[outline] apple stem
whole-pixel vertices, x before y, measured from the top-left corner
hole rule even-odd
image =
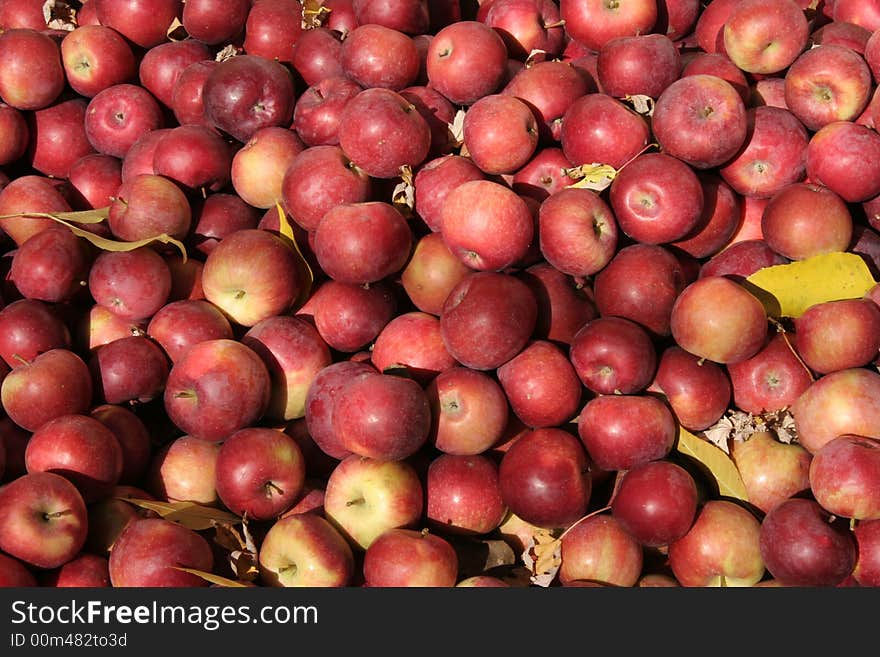
[[[184,390],[174,394],[174,398],[195,398],[196,396],[195,392],[191,390]]]
[[[60,518],[70,514],[70,510],[65,510],[49,513],[43,513],[44,520],[48,522],[48,521]]]
[[[571,525],[559,536],[557,540],[561,541],[564,537],[567,534],[571,531],[582,522],[592,517],[602,513],[611,509],[610,505],[606,506],[598,509],[582,517],[576,521]]]
[[[720,574],[719,584],[721,588],[727,588],[726,576],[724,574]]]
[[[544,29],[549,29],[559,27],[564,27],[566,23],[564,19],[561,19],[552,23],[544,23],[543,25]]]
[[[17,354],[13,354],[12,358],[17,361],[24,365],[30,365],[29,361],[18,354],[16,353]]]
[[[264,484],[264,487],[266,490],[267,497],[271,497],[272,494],[275,493],[279,495],[283,495],[284,493],[283,489],[273,482],[269,481]]]
[[[854,531],[856,528],[858,524],[858,520],[855,518],[850,518],[849,525],[849,527],[850,531]]]
[[[237,300],[238,300],[242,299],[245,295],[246,294],[244,290],[238,290],[234,291],[233,297]]]
[[[347,501],[346,503],[346,507],[348,507],[363,504],[365,503],[365,499],[363,497],[359,497],[359,498],[352,500]]]

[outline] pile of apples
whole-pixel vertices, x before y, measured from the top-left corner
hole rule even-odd
[[[0,586],[155,586],[875,586],[880,580],[880,292],[816,303],[799,317],[773,317],[745,279],[763,268],[835,253],[858,254],[874,275],[880,263],[880,0],[484,0],[86,0],[0,0],[0,234],[3,276],[0,291]],[[723,446],[746,495],[726,495],[714,471],[677,448],[683,430]],[[716,439],[725,426],[745,417],[753,431]]]

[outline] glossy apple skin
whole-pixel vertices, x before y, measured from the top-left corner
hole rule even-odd
[[[765,566],[760,545],[761,524],[751,512],[739,504],[725,500],[709,500],[699,509],[695,520],[687,534],[668,547],[669,561],[673,574],[682,586],[691,587],[723,586],[734,587],[751,587],[762,579],[765,573]]]
[[[72,209],[69,202],[63,194],[61,189],[48,178],[40,175],[24,175],[12,179],[0,192],[0,211],[4,215],[17,215],[30,212],[66,212]],[[33,235],[50,226],[57,225],[50,219],[39,217],[16,216],[11,218],[0,219],[0,228],[19,246]]]
[[[182,9],[181,0],[154,0],[150,2],[142,0],[124,0],[117,2],[113,0],[98,0],[94,5],[99,24],[111,27],[140,47],[148,49],[166,40],[166,33],[175,18],[180,16]]]
[[[539,262],[518,272],[517,276],[527,284],[532,291],[538,304],[538,316],[533,336],[537,339],[546,339],[561,345],[571,345],[577,332],[585,325],[596,318],[598,314],[593,299],[592,289],[588,284],[561,272],[547,262]]]
[[[171,287],[171,275],[165,260],[155,250],[148,246],[142,246],[130,251],[103,251],[95,259],[89,272],[88,283],[89,290],[95,301],[125,320],[131,321],[148,319],[167,302]]]
[[[594,279],[594,290],[597,309],[601,316],[614,315],[635,321],[656,336],[668,336],[670,332],[670,315],[676,299],[687,283],[681,264],[672,252],[662,246],[633,244],[621,248]]]
[[[487,180],[476,180],[463,183],[447,195],[440,217],[440,232],[446,245],[466,266],[479,271],[502,271],[513,265],[526,255],[534,236],[534,221],[530,210],[525,200],[504,185]]]
[[[67,178],[71,167],[79,158],[95,152],[85,134],[84,123],[87,101],[81,98],[72,98],[66,100],[62,99],[47,107],[27,113],[29,132],[31,137],[25,159],[39,173],[57,178]]]
[[[443,305],[452,288],[473,270],[462,262],[448,247],[439,233],[431,232],[419,238],[416,242],[409,260],[401,273],[401,283],[410,301],[421,311],[439,316]]]
[[[286,63],[290,62],[292,54],[292,46],[296,44],[303,32],[300,9],[293,0],[259,0],[253,3],[246,19],[243,46],[246,53],[266,59]]]
[[[296,90],[293,76],[280,62],[251,54],[245,54],[226,60],[213,68],[205,82],[203,96],[206,115],[215,127],[242,143],[246,143],[259,128],[270,126],[288,126],[292,118]]]
[[[827,443],[842,434],[854,434],[872,438],[880,438],[880,396],[880,374],[865,368],[853,368],[827,374],[815,380],[797,399],[791,407],[798,435],[798,442],[814,455]]]
[[[362,23],[348,34],[342,43],[340,54],[340,62],[347,76],[364,88],[380,87],[399,91],[415,82],[419,72],[419,54],[414,41],[410,36],[394,28],[374,23]]]
[[[647,391],[661,393],[671,408],[679,425],[691,431],[701,431],[711,426],[721,418],[730,405],[732,387],[730,379],[722,367],[710,361],[705,361],[675,345],[671,345],[661,352],[654,378]]]
[[[765,513],[780,503],[810,489],[809,472],[812,455],[805,449],[796,443],[784,444],[769,432],[755,432],[746,440],[736,440],[731,443],[730,454],[741,474],[748,496],[749,502]]]
[[[384,327],[395,315],[398,308],[398,300],[393,290],[386,282],[380,281],[367,285],[344,283],[328,279],[319,285],[296,314],[312,322],[322,338],[332,349],[346,353],[354,353],[372,343]]]
[[[150,238],[165,233],[178,239],[186,239],[191,226],[192,212],[190,204],[183,191],[169,179],[157,174],[141,174],[121,184],[114,194],[113,199],[109,205],[108,225],[115,236],[122,240],[133,241]]]
[[[34,587],[38,586],[38,582],[34,576],[21,561],[4,554],[0,554],[0,588],[13,587]]]
[[[172,90],[171,101],[171,107],[175,118],[180,125],[194,124],[214,128],[205,111],[204,102],[204,85],[211,72],[219,63],[214,60],[203,60],[189,65],[181,71]]]
[[[419,384],[411,379],[389,374],[366,373],[357,376],[344,385],[334,406],[332,421],[333,430],[341,444],[352,453],[377,460],[392,461],[402,460],[415,454],[427,440],[431,421],[430,407],[426,394]]]
[[[3,136],[0,140],[0,164],[7,165],[13,163],[25,154],[30,140],[30,132],[24,111],[20,111],[3,103],[0,107],[0,125]]]
[[[825,185],[849,203],[859,203],[880,194],[880,135],[863,125],[846,121],[835,121],[824,126],[813,134],[807,149],[807,175],[812,182]],[[845,172],[860,171],[860,175],[855,177]]]
[[[697,486],[691,474],[682,467],[669,461],[659,460],[636,466],[625,473],[611,501],[611,512],[622,528],[633,536],[643,545],[656,547],[668,545],[682,537],[689,531],[696,515],[698,500]]]
[[[315,376],[310,385],[306,397],[304,411],[304,418],[308,432],[321,451],[335,459],[342,459],[352,453],[343,446],[333,429],[333,409],[341,391],[351,379],[362,374],[378,372],[370,364],[346,360],[333,363],[320,370]]]
[[[174,439],[155,452],[150,464],[150,468],[145,482],[150,490],[157,498],[171,502],[187,501],[207,506],[217,506],[218,502],[216,468],[220,446],[216,443],[185,435]]]
[[[736,89],[728,82],[712,75],[694,75],[681,78],[669,85],[657,100],[652,118],[652,125],[655,137],[665,152],[680,159],[698,169],[708,169],[723,164],[736,154],[745,141],[747,133],[747,122],[745,105]]]
[[[290,508],[298,499],[305,483],[306,469],[302,451],[293,439],[282,432],[266,428],[253,427],[240,430],[225,440],[220,447],[216,462],[217,494],[224,505],[238,515],[244,515],[255,520],[266,520],[278,517]]]
[[[23,297],[51,303],[70,301],[85,285],[92,260],[83,240],[64,227],[51,227],[32,236],[14,252],[9,273],[9,276]]]
[[[588,389],[597,394],[631,394],[647,389],[656,370],[657,360],[655,347],[650,335],[638,324],[622,317],[608,316],[593,319],[581,327],[572,339],[569,351],[569,357],[581,381]]]
[[[203,299],[183,299],[166,304],[153,315],[147,327],[147,334],[161,346],[172,363],[179,359],[186,350],[193,345],[209,339],[233,338],[233,330],[226,316],[214,305]]]
[[[112,488],[118,483],[122,473],[123,457],[121,448],[113,432],[97,420],[87,415],[71,414],[57,417],[41,425],[32,435],[25,452],[25,462],[28,472],[54,472],[67,478],[77,487],[85,502],[89,504],[107,496]]]
[[[181,41],[169,41],[151,48],[141,57],[138,69],[138,75],[140,84],[149,91],[167,108],[172,108],[173,89],[182,71],[190,65],[200,61],[208,61],[213,59],[213,53],[205,44],[195,39],[186,39]]]
[[[815,499],[824,509],[837,516],[857,520],[880,520],[880,496],[877,492],[880,488],[880,440],[849,434],[842,434],[824,445],[813,457],[809,470],[810,489]]]
[[[795,322],[794,346],[801,358],[814,372],[825,373],[863,366],[876,359],[880,348],[880,306],[868,299],[846,299],[816,304],[807,309]]]
[[[777,505],[765,516],[760,528],[760,550],[768,570],[775,579],[790,586],[836,586],[852,573],[857,559],[856,542],[851,533],[840,520],[833,522],[828,512],[812,499],[792,498]]]
[[[41,585],[59,588],[71,587],[76,588],[101,588],[110,586],[109,568],[108,559],[102,556],[87,553],[83,553],[60,567],[42,574]]]
[[[86,363],[74,352],[62,347],[44,352],[26,364],[20,363],[3,378],[0,393],[5,414],[19,426],[29,431],[34,431],[50,420],[65,415],[86,413],[92,404],[93,394],[92,380]]]
[[[727,371],[732,385],[734,405],[741,410],[755,414],[777,411],[791,406],[810,385],[813,379],[809,371],[801,362],[791,343],[791,336],[786,337],[780,334],[774,334],[754,356],[745,360],[727,365]]]
[[[441,372],[458,364],[448,352],[442,340],[439,321],[436,316],[418,311],[409,311],[392,318],[382,329],[376,338],[371,348],[371,363],[380,371],[402,369],[405,375],[411,377],[424,387]]]
[[[537,318],[537,303],[530,289],[514,276],[497,272],[476,272],[469,275],[453,288],[445,302],[440,317],[442,336],[448,350],[457,361],[466,366],[482,370],[495,369],[520,352],[533,332]]]
[[[712,276],[725,276],[738,280],[743,280],[761,268],[788,263],[789,259],[776,252],[761,238],[754,239],[744,239],[730,245],[703,263],[700,269],[699,277]]]
[[[432,411],[432,425],[428,441],[442,452],[454,455],[480,455],[500,441],[507,426],[510,412],[508,401],[498,381],[487,373],[460,366],[456,366],[438,374],[425,388]]]
[[[230,175],[233,188],[243,201],[256,208],[270,209],[283,200],[282,185],[287,169],[296,156],[306,148],[303,142],[293,130],[280,126],[268,126],[257,130],[243,147],[235,152],[232,158]]]
[[[168,358],[160,346],[150,338],[144,335],[119,338],[97,348],[89,362],[96,397],[105,403],[113,404],[132,403],[146,403],[160,397],[169,372]]]
[[[592,478],[589,458],[576,437],[560,428],[553,427],[531,430],[521,435],[510,447],[502,458],[499,471],[502,498],[512,513],[532,524],[547,528],[567,527],[584,515],[592,492]]]
[[[744,102],[748,106],[751,94],[749,83],[744,71],[740,69],[724,54],[717,52],[708,52],[704,51],[694,53],[688,57],[681,71],[681,76],[704,74],[714,75],[731,83],[740,94]]]
[[[354,574],[354,556],[351,548],[344,538],[329,522],[319,515],[309,514],[288,515],[272,524],[261,543],[259,559],[261,581],[269,586],[300,587],[341,587],[349,584]]]
[[[618,169],[645,149],[649,142],[650,130],[646,120],[620,101],[604,93],[589,93],[572,102],[563,115],[559,139],[565,157],[576,166],[595,162],[608,164]]]
[[[38,300],[21,299],[7,304],[0,312],[0,355],[10,368],[22,364],[19,359],[32,360],[41,353],[56,348],[67,348],[71,346],[71,335],[70,330],[53,307],[49,304]]]
[[[856,539],[858,552],[857,562],[851,574],[861,586],[877,586],[880,582],[880,521],[867,521],[858,523],[854,530],[854,535]]]
[[[93,148],[100,153],[123,159],[140,137],[165,125],[160,105],[153,95],[144,88],[131,83],[121,83],[109,87],[97,93],[89,102],[86,112],[85,125],[86,135]]]
[[[5,553],[30,565],[43,569],[59,567],[74,557],[84,545],[87,532],[87,515],[86,506],[79,492],[72,483],[60,475],[46,472],[25,474],[5,484],[0,490],[0,502],[7,511],[0,516],[0,547]]]
[[[670,326],[673,338],[681,347],[697,356],[722,364],[738,362],[754,356],[765,342],[768,328],[766,312],[760,301],[738,283],[721,276],[702,277],[684,289],[676,300],[671,313]]]
[[[445,26],[435,33],[427,52],[427,75],[429,84],[456,105],[469,105],[485,95],[493,93],[502,86],[506,72],[508,52],[503,40],[499,34],[486,24],[471,20],[464,20]],[[474,61],[480,63],[475,71]]]
[[[587,581],[603,585],[630,587],[636,583],[642,571],[643,563],[643,548],[633,535],[627,531],[617,518],[610,514],[600,514],[588,518],[578,523],[565,532],[561,542],[561,563],[558,575],[560,583],[564,586],[576,585],[580,581]]]
[[[208,582],[200,577],[177,569],[178,565],[211,573],[214,559],[211,548],[206,539],[192,530],[171,521],[159,518],[145,518],[133,521],[121,532],[110,553],[109,564],[111,582],[114,587],[196,587],[207,586]]]
[[[0,63],[2,70],[0,77],[0,97],[7,105],[20,110],[37,110],[48,106],[59,97],[64,88],[66,81],[58,43],[45,33],[29,28],[14,28],[3,31],[0,41]]]
[[[771,3],[763,3],[756,0],[745,0],[734,5],[724,25],[722,33],[724,51],[740,69],[751,73],[770,74],[779,72],[790,66],[807,45],[810,29],[805,15],[800,6],[793,0],[781,0]]]
[[[181,19],[183,25],[189,36],[209,45],[214,45],[230,41],[239,36],[244,28],[248,13],[252,3],[247,0],[195,0],[184,3]]]
[[[206,259],[202,277],[202,285],[206,299],[222,310],[233,323],[250,328],[262,320],[289,310],[299,295],[302,282],[299,257],[284,238],[261,229],[243,229],[228,235],[214,249]]]
[[[152,450],[151,435],[144,421],[133,411],[122,405],[101,404],[91,409],[90,416],[96,419],[113,432],[121,448],[123,463],[119,481],[124,485],[130,485],[140,480],[148,465]]]
[[[560,5],[560,16],[565,21],[566,31],[572,39],[597,52],[612,38],[631,35],[651,33],[658,19],[658,3],[646,2],[629,3],[623,7],[608,4],[599,0],[588,0],[584,2],[576,2],[572,0],[561,0]]]
[[[421,519],[424,508],[424,490],[416,470],[406,461],[381,461],[352,455],[343,459],[330,474],[327,481],[324,502],[325,517],[341,532],[355,549],[365,550],[382,534],[389,529],[403,527],[413,527]]]
[[[490,175],[503,174],[511,174],[526,164],[534,153],[537,146],[539,134],[537,121],[534,114],[525,102],[513,96],[504,94],[490,94],[479,99],[468,108],[463,124],[463,134],[464,144],[472,160],[483,172]]]
[[[292,46],[291,63],[293,68],[309,86],[317,84],[323,79],[333,76],[345,76],[340,60],[341,46],[341,34],[330,27],[329,24],[304,31]],[[333,0],[329,0],[325,6],[332,4]],[[333,12],[338,19],[340,14],[335,11]],[[355,22],[351,29],[357,26]]]
[[[234,340],[221,339],[202,342],[193,346],[171,367],[164,393],[164,405],[169,417],[183,432],[206,440],[219,441],[232,433],[253,423],[263,416],[269,403],[271,384],[268,370],[260,357],[250,348]]]
[[[415,188],[415,212],[433,232],[441,231],[441,218],[445,200],[450,193],[464,183],[476,180],[485,180],[487,176],[468,158],[460,155],[448,154],[431,159],[419,167],[414,180]]]
[[[586,403],[577,418],[578,433],[593,462],[604,470],[625,470],[646,462],[666,457],[671,450],[677,433],[675,420],[670,409],[663,402],[652,396],[642,395],[614,395],[597,396]]]
[[[164,134],[156,145],[153,156],[153,165],[155,173],[173,181],[191,193],[203,190],[207,192],[217,192],[227,187],[230,181],[230,173],[233,150],[227,142],[215,131],[203,125],[186,125],[174,127]]]
[[[428,468],[425,486],[427,503],[426,508],[427,519],[431,527],[442,533],[463,534],[486,534],[496,529],[505,517],[507,509],[502,499],[497,465],[490,457],[481,455],[462,456],[449,454],[443,454],[433,459]]]
[[[427,532],[422,532],[411,529],[398,528],[389,530],[377,538],[365,552],[363,566],[365,586],[374,588],[395,587],[454,587],[458,579],[458,558],[452,545],[440,536]]]

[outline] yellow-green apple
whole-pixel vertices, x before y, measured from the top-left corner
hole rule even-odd
[[[644,558],[642,546],[613,515],[606,513],[589,517],[575,524],[563,534],[561,541],[559,580],[564,587],[583,581],[604,585],[627,587],[634,586],[642,572]]]
[[[760,0],[743,0],[734,5],[723,26],[723,41],[724,51],[739,68],[747,72],[766,75],[780,72],[789,67],[807,46],[810,30],[807,18],[803,10],[795,0],[774,0],[767,2]]]
[[[351,455],[343,459],[330,474],[327,480],[324,501],[325,516],[346,538],[354,547],[365,551],[373,541],[386,530],[402,527],[412,527],[420,521],[424,508],[424,496],[423,487],[415,468],[406,461],[379,461],[355,455]]]
[[[655,375],[647,390],[662,395],[670,406],[676,419],[681,426],[692,431],[703,431],[719,420],[729,407],[732,393],[732,387],[730,379],[723,368],[717,364],[700,358],[675,345],[670,345],[661,352]]]
[[[814,371],[822,374],[867,365],[876,359],[880,350],[880,307],[870,299],[859,298],[823,302],[812,305],[801,315],[794,320],[794,347],[807,366]]]
[[[746,139],[747,133],[746,109],[741,97],[733,85],[717,76],[704,74],[683,77],[670,84],[656,101],[652,118],[652,128],[656,139],[664,153],[678,158],[698,169],[708,169],[724,164],[739,151]]]
[[[4,377],[0,389],[0,396],[6,415],[19,426],[33,432],[47,422],[62,415],[87,413],[92,403],[92,379],[87,366],[77,354],[67,349],[57,348],[42,353],[29,362],[20,363]]]
[[[172,502],[186,501],[208,506],[217,506],[219,501],[217,489],[217,464],[220,444],[185,435],[170,441],[153,455],[146,478],[147,485],[151,493],[160,499]]]
[[[487,534],[495,530],[505,518],[507,511],[501,493],[497,465],[490,457],[483,455],[463,455],[441,454],[433,459],[428,466],[425,486],[427,519],[431,528],[441,533],[464,534]]]
[[[253,424],[261,418],[267,409],[271,392],[271,380],[264,362],[252,349],[234,339],[206,340],[193,346],[171,367],[164,393],[164,406],[170,420],[185,433],[197,438],[214,441],[220,441],[235,431]]]
[[[55,568],[71,560],[83,548],[87,533],[87,509],[82,497],[76,487],[67,479],[57,474],[46,472],[25,474],[5,484],[0,490],[0,504],[5,511],[0,517],[0,549],[7,554],[37,568]]]
[[[670,332],[670,315],[674,302],[686,284],[685,275],[679,260],[670,250],[660,245],[630,244],[617,250],[608,264],[597,273],[593,286],[596,305],[600,316],[612,315],[629,319],[641,325],[654,336],[668,336]]]
[[[319,515],[309,513],[289,515],[274,522],[267,532],[260,545],[259,556],[260,581],[269,586],[284,587],[343,587],[351,582],[354,572],[354,558],[352,549],[346,540],[329,522]]]
[[[555,343],[545,340],[533,340],[518,354],[497,369],[496,374],[513,412],[525,425],[533,428],[558,426],[570,421],[576,416],[581,404],[583,388],[574,366],[565,351]]]
[[[263,359],[271,377],[271,391],[269,407],[266,412],[268,417],[287,421],[304,416],[307,393],[317,373],[332,363],[329,347],[312,324],[302,318],[286,315],[279,315],[262,320],[253,326],[242,336],[241,341],[253,350]]]
[[[785,104],[807,129],[814,132],[833,121],[854,121],[866,107],[871,97],[873,81],[871,72],[864,58],[857,52],[842,44],[819,44],[799,55],[785,73]]]
[[[431,424],[431,410],[427,396],[420,384],[413,379],[391,374],[367,372],[351,377],[340,390],[334,404],[332,414],[332,429],[341,445],[354,454],[378,460],[393,461],[405,459],[416,453],[426,443]]]
[[[49,420],[35,430],[27,444],[25,455],[25,464],[28,472],[54,472],[70,480],[77,488],[85,502],[89,504],[107,496],[120,479],[123,462],[122,450],[114,433],[94,417],[80,414],[68,414]]]
[[[226,236],[206,258],[202,278],[202,286],[205,298],[223,311],[231,321],[242,326],[250,327],[264,319],[290,310],[300,293],[303,284],[299,256],[291,245],[281,236],[259,229],[243,229]]]
[[[476,455],[484,452],[499,442],[508,424],[509,406],[503,390],[497,380],[485,372],[461,366],[456,366],[437,375],[425,388],[432,410],[432,426],[429,436],[431,444],[444,453],[456,455]]]
[[[734,363],[754,356],[765,344],[768,328],[767,315],[762,303],[742,285],[724,276],[705,276],[687,286],[675,300],[670,317],[670,327],[673,338],[680,347],[695,355],[721,364]]]
[[[695,520],[688,533],[668,546],[669,564],[676,579],[684,587],[750,587],[759,582],[764,576],[766,570],[760,542],[761,534],[761,523],[746,507],[732,501],[715,499],[705,502],[698,512]]]
[[[815,455],[825,444],[842,434],[855,434],[880,440],[880,374],[865,368],[851,368],[827,374],[816,379],[792,404],[791,409],[798,435],[798,443]]]
[[[676,422],[671,410],[664,402],[651,395],[632,395],[613,394],[596,396],[586,403],[577,418],[578,433],[592,461],[604,470],[626,470],[647,462],[663,458],[671,452],[677,433]]]
[[[784,585],[793,586],[836,586],[852,574],[858,557],[856,540],[843,519],[835,518],[816,501],[809,498],[793,498],[782,502],[768,512],[760,525],[759,542],[761,554],[767,569],[774,579]]]
[[[225,506],[236,514],[259,521],[277,518],[294,505],[303,491],[306,474],[306,466],[302,450],[294,439],[285,433],[274,429],[259,427],[250,427],[235,432],[221,444],[216,461],[216,488],[218,496]]]
[[[109,568],[112,587],[198,587],[207,586],[208,582],[197,575],[180,570],[181,567],[211,572],[214,561],[213,552],[207,540],[201,535],[181,524],[161,518],[141,518],[129,523],[115,541],[109,557]]]
[[[555,528],[566,527],[585,514],[592,492],[591,462],[576,436],[559,427],[552,427],[526,431],[511,445],[502,458],[499,470],[499,478],[503,500],[511,511],[526,522],[545,528]]]
[[[880,440],[849,434],[842,434],[825,444],[813,456],[809,470],[810,491],[817,502],[826,510],[836,516],[859,520],[880,520]]]
[[[458,580],[458,557],[452,545],[440,536],[428,532],[402,528],[394,528],[386,531],[372,542],[364,554],[363,567],[365,587],[454,587]]]
[[[810,488],[809,472],[812,455],[804,448],[796,443],[784,443],[777,439],[774,434],[766,431],[758,431],[744,440],[733,440],[730,449],[730,454],[744,483],[749,502],[765,513],[780,503]]]

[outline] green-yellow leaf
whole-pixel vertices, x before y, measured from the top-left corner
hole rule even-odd
[[[598,192],[603,190],[610,186],[617,174],[617,170],[609,164],[591,163],[565,170],[566,175],[577,181],[567,187],[580,188],[586,188]]]
[[[39,217],[72,222],[83,224],[98,224],[106,220],[109,215],[109,206],[107,207],[91,210],[53,213],[35,212],[22,212],[0,216],[0,219],[6,219],[20,217]]]
[[[679,428],[675,449],[680,453],[700,463],[715,480],[720,495],[745,501],[748,500],[746,489],[738,470],[733,461],[725,452],[712,443],[693,434],[683,428]]]
[[[298,244],[291,225],[280,203],[276,203],[276,209],[279,219],[279,233],[289,241],[299,258],[302,273],[304,280],[299,296],[295,303],[295,308],[299,308],[309,298],[314,280],[314,274],[310,266],[302,253]]]
[[[864,260],[857,254],[845,252],[836,252],[815,256],[804,260],[763,268],[746,278],[746,286],[762,302],[769,316],[797,318],[813,305],[825,302],[847,299],[860,298],[876,284]]]
[[[200,531],[214,527],[216,523],[228,523],[235,524],[241,522],[241,517],[217,508],[204,506],[191,502],[184,501],[178,502],[166,502],[126,497],[121,499],[142,508],[150,510],[156,513],[161,517],[171,521],[176,522],[195,531]]]
[[[245,588],[252,585],[224,577],[212,573],[185,567],[173,566],[174,569],[191,574],[195,575],[211,583],[221,587],[234,588]]]

